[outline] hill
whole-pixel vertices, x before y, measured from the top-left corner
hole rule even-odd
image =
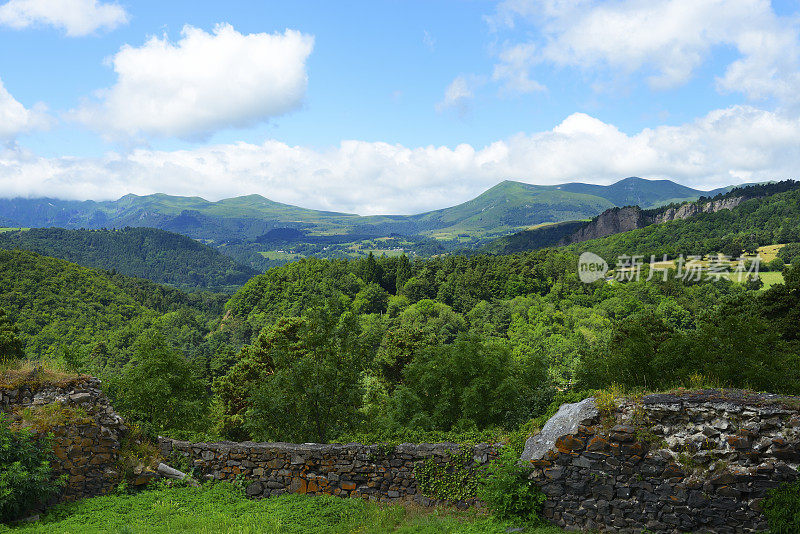
[[[191,295],[149,281],[83,267],[66,261],[21,250],[0,250],[0,306],[19,329],[27,354],[32,357],[60,357],[67,353],[69,357],[86,362],[89,370],[97,371],[108,364],[125,361],[140,335],[159,333],[188,355],[208,332],[207,323],[219,315],[228,296],[205,293]]]
[[[736,256],[747,250],[753,251],[760,246],[800,242],[800,188],[773,195],[746,199],[733,209],[725,209],[714,212],[702,212],[686,219],[678,219],[658,224],[654,224],[622,233],[569,245],[566,250],[577,253],[591,251],[611,261],[622,255],[650,255],[675,257],[679,255],[702,255],[718,252],[731,256]]]
[[[575,183],[552,186],[541,186],[511,181],[502,182],[473,199],[455,206],[414,215],[390,215],[368,216],[308,209],[276,202],[256,194],[211,202],[198,197],[180,197],[158,194],[143,196],[127,195],[115,201],[66,201],[54,199],[0,199],[0,224],[10,227],[53,227],[98,229],[103,228],[151,227],[178,233],[203,241],[243,264],[260,270],[299,257],[314,255],[321,257],[360,257],[372,252],[380,255],[402,253],[426,256],[466,247],[475,248],[493,239],[541,224],[591,218],[612,207],[636,203],[646,207],[658,206],[682,199],[695,199],[711,193],[688,188],[667,180],[652,181],[639,178],[629,178],[608,186]]]
[[[493,254],[507,254],[553,246],[567,245],[601,238],[671,221],[694,218],[700,215],[733,210],[749,199],[762,198],[800,189],[800,182],[788,180],[780,182],[774,182],[721,189],[719,193],[712,197],[704,196],[699,200],[680,203],[670,203],[656,208],[645,210],[636,205],[610,208],[590,221],[575,221],[526,230],[496,240],[484,246],[481,250]]]
[[[643,208],[655,207],[666,204],[691,200],[695,200],[703,195],[716,194],[716,192],[707,192],[694,189],[666,180],[648,180],[636,177],[630,177],[607,186],[579,183],[572,183],[556,186],[559,190],[597,196],[608,200],[615,206],[637,205]]]
[[[49,228],[35,229],[0,232],[0,249],[28,249],[43,255],[55,257],[89,267],[118,272],[125,275],[143,278],[188,290],[202,289],[231,292],[258,273],[255,269],[241,265],[215,249],[180,234],[149,228],[127,228],[116,230],[100,230]]]

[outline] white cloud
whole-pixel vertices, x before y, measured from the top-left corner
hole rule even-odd
[[[269,140],[260,145],[241,143],[170,152],[139,149],[126,155],[110,154],[102,158],[41,158],[17,148],[0,151],[0,193],[4,196],[45,196],[104,199],[117,198],[129,192],[144,194],[159,192],[178,195],[199,195],[212,200],[239,195],[257,193],[278,201],[314,208],[363,213],[412,213],[449,206],[468,199],[506,178],[539,184],[555,184],[570,181],[609,183],[633,175],[656,179],[667,178],[704,190],[745,181],[796,178],[800,162],[800,117],[743,106],[733,106],[679,126],[661,126],[629,135],[612,125],[582,113],[572,114],[551,130],[526,135],[520,134],[477,149],[465,143],[454,148],[430,146],[413,148],[383,143],[348,141],[324,151]]]
[[[106,30],[111,30],[128,22],[128,15],[124,8],[115,3],[100,3],[96,0],[12,0],[0,6],[0,24],[11,28],[20,29],[41,25],[48,25],[64,30],[67,36],[74,37],[88,35],[101,29]]]
[[[739,53],[740,58],[730,64],[718,83],[720,90],[742,92],[752,100],[773,97],[796,102],[800,93],[800,45],[796,18],[778,17],[768,0],[628,0],[610,1],[588,0],[507,0],[501,3],[491,22],[494,27],[513,26],[515,21],[522,20],[537,27],[541,34],[538,51],[513,64],[501,56],[497,67],[514,70],[525,80],[531,66],[543,63],[624,74],[639,72],[646,74],[651,87],[661,89],[679,86],[687,82],[698,68],[720,47],[731,47]]]
[[[18,134],[37,129],[44,129],[48,127],[50,123],[50,119],[47,115],[44,105],[40,104],[35,105],[32,109],[27,109],[10,94],[4,86],[2,80],[0,80],[0,143],[10,140],[17,136]]]
[[[223,128],[252,126],[296,109],[302,104],[307,84],[306,61],[313,48],[314,38],[291,29],[279,34],[241,34],[228,24],[219,24],[211,34],[191,26],[184,26],[181,40],[176,43],[170,42],[167,37],[151,37],[142,47],[125,46],[109,60],[118,77],[116,85],[98,92],[99,102],[88,103],[71,114],[74,118],[112,137],[135,137],[143,135],[189,138],[202,138]]]
[[[546,90],[544,86],[530,77],[530,70],[535,59],[536,46],[531,43],[524,43],[505,48],[499,55],[500,62],[494,67],[493,80],[504,82],[505,89],[511,92],[523,94]]]
[[[451,82],[445,90],[443,100],[436,104],[437,111],[442,111],[448,109],[454,109],[463,115],[468,110],[470,102],[473,100],[474,96],[473,88],[479,81],[473,78],[468,78],[460,74]]]

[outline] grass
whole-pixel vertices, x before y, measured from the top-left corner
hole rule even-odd
[[[784,244],[777,244],[773,245],[769,245],[763,246],[758,248],[758,253],[761,257],[763,262],[767,263],[775,259],[780,249],[786,245]]]
[[[37,361],[31,360],[14,361],[9,362],[0,359],[0,389],[10,390],[17,389],[21,386],[26,385],[51,384],[61,387],[66,387],[88,377],[72,372],[66,371],[59,366],[57,362],[46,360]]]
[[[31,406],[23,408],[19,413],[20,419],[15,426],[33,429],[36,433],[46,433],[51,431],[57,427],[93,424],[95,423],[94,419],[90,418],[82,408],[65,406],[58,403],[52,403],[39,406]]]
[[[271,260],[287,260],[291,261],[303,258],[304,256],[301,254],[290,253],[279,251],[262,251],[257,253],[266,259]]]
[[[278,533],[287,534],[360,533],[367,534],[398,533],[499,533],[505,533],[511,526],[524,526],[500,521],[474,510],[463,512],[445,508],[428,509],[407,505],[388,505],[369,503],[359,499],[289,495],[260,500],[250,500],[232,483],[215,483],[196,488],[180,487],[156,489],[132,495],[114,495],[97,497],[56,507],[38,522],[7,529],[0,524],[0,532],[78,534],[117,532],[124,533]],[[555,534],[563,532],[556,527],[527,527],[524,532],[535,534]]]

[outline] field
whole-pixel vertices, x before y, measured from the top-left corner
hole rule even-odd
[[[300,259],[305,256],[299,254],[289,253],[281,251],[260,251],[259,254],[265,258],[269,260],[293,261]]]
[[[462,512],[449,509],[427,509],[411,506],[372,504],[361,500],[332,497],[309,497],[298,495],[286,495],[258,501],[246,499],[241,490],[232,484],[218,483],[195,488],[165,488],[143,492],[135,495],[117,495],[98,497],[56,508],[38,522],[9,529],[0,525],[0,532],[79,534],[107,532],[142,533],[296,533],[301,534],[346,533],[380,534],[385,533],[505,533],[511,528],[525,526],[496,520],[479,512],[471,511]],[[559,534],[562,530],[552,527],[527,527],[522,532],[533,534]]]

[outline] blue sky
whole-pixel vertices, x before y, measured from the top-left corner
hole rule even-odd
[[[367,213],[410,213],[462,202],[505,178],[544,184],[574,181],[609,183],[630,175],[673,180],[704,189],[753,180],[797,178],[800,77],[800,50],[796,2],[653,0],[573,0],[306,2],[105,2],[94,0],[0,0],[0,195],[108,199],[128,193],[165,192],[213,199],[252,193],[303,206]]]

